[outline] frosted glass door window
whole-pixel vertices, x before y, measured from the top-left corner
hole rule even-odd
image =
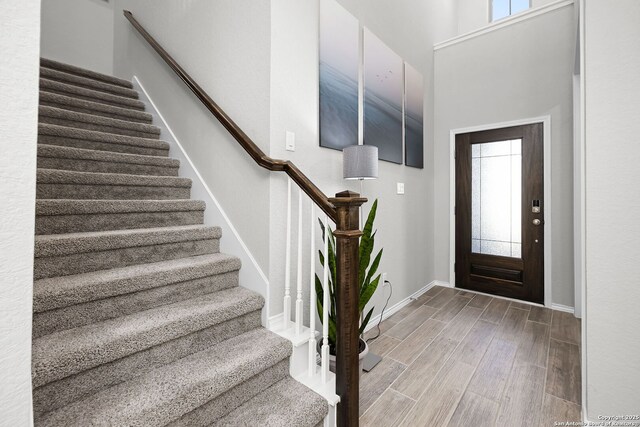
[[[472,252],[476,253],[521,258],[521,222],[522,162],[522,139],[475,144],[472,145]]]

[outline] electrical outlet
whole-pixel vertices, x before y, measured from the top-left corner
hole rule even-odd
[[[385,273],[382,273],[381,277],[382,285],[383,287],[388,286],[387,279],[388,275],[385,271]]]
[[[397,194],[400,195],[404,195],[405,193],[405,184],[403,183],[397,183]]]

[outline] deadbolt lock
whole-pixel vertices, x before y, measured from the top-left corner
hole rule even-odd
[[[532,213],[540,213],[541,210],[540,205],[540,200],[539,200],[535,199],[537,200],[532,200]]]

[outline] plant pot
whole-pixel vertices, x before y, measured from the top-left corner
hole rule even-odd
[[[364,340],[360,339],[359,342],[360,353],[359,354],[359,374],[361,377],[363,370],[363,361],[364,357],[368,354],[369,350],[368,344]],[[336,373],[336,356],[330,353],[329,356],[329,368],[331,372]],[[320,356],[322,355],[321,351],[322,345],[322,338],[317,344],[317,351]]]

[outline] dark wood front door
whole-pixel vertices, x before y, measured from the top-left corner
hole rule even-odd
[[[456,247],[455,274],[456,287],[544,304],[544,248],[543,123],[534,124],[456,135],[456,160],[455,243]]]

